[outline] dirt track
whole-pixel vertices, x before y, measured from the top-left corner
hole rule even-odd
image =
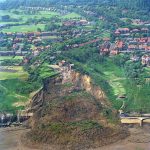
[[[150,126],[144,126],[143,128],[137,127],[132,128],[130,127],[129,129],[131,133],[131,136],[130,136],[126,139],[122,141],[118,141],[118,142],[111,145],[99,148],[93,149],[89,149],[92,150],[150,150]],[[25,131],[27,131],[26,129],[22,128],[1,128],[0,131],[0,150],[39,150],[39,149],[29,148],[23,147],[20,141],[21,134]],[[42,149],[45,150],[49,150],[46,147]],[[48,145],[49,149],[51,148]],[[52,149],[54,150],[54,146]],[[41,147],[40,149],[41,150]]]

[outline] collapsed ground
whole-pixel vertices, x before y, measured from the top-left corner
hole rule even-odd
[[[128,132],[122,128],[121,128],[117,119],[117,113],[112,109],[105,107],[101,105],[101,101],[108,101],[102,98],[101,99],[97,99],[92,95],[88,93],[83,89],[79,88],[81,83],[68,84],[68,82],[62,84],[62,79],[59,77],[53,79],[49,79],[45,81],[43,100],[43,104],[38,106],[39,98],[35,99],[32,104],[32,108],[36,108],[33,118],[29,122],[29,126],[32,128],[30,132],[27,133],[24,140],[27,145],[38,144],[50,144],[55,146],[55,148],[62,149],[62,148],[66,149],[66,148],[74,150],[75,149],[81,149],[92,148],[101,146],[109,144],[115,142],[120,139],[124,139],[128,134]]]

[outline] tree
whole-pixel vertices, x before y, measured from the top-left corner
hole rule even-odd
[[[37,32],[42,32],[41,28],[37,28]]]
[[[5,15],[1,17],[2,19],[2,21],[6,21],[10,20],[10,16],[9,15]]]
[[[45,29],[43,30],[47,31],[51,31],[59,28],[60,26],[54,23],[50,23],[46,25],[45,24]]]

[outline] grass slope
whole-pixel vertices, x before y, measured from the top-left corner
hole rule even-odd
[[[5,71],[0,71],[0,80],[13,79],[18,78],[23,79],[27,79],[28,77],[28,73],[24,71],[22,66],[6,66],[2,68],[4,69],[8,69]],[[11,70],[14,71],[16,72],[11,72]]]

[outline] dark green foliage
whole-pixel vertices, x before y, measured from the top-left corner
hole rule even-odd
[[[45,29],[43,30],[48,31],[52,31],[58,29],[60,26],[54,23],[49,23],[45,25]]]

